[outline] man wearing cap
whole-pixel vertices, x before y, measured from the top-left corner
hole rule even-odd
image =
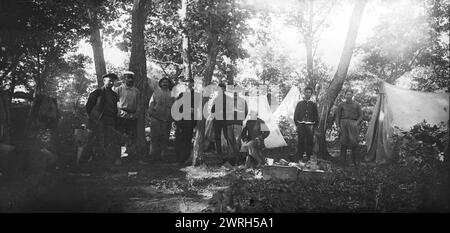
[[[134,82],[135,76],[133,72],[127,71],[123,73],[124,83],[113,90],[118,94],[119,100],[117,104],[118,110],[118,129],[122,134],[126,135],[127,141],[125,144],[128,156],[134,156],[135,150],[132,149],[132,141],[136,138],[137,132],[137,119],[139,115],[140,111],[140,93],[138,89],[134,86]]]
[[[151,128],[151,146],[150,155],[152,159],[162,160],[168,147],[170,129],[172,120],[171,115],[171,109],[174,99],[171,95],[171,91],[172,83],[169,78],[164,77],[158,81],[159,88],[154,91],[151,101],[150,100],[149,112]]]
[[[100,141],[100,144],[103,144],[103,149],[106,154],[114,159],[120,157],[119,149],[116,145],[117,135],[116,127],[118,110],[117,109],[117,103],[119,99],[118,95],[112,89],[115,80],[118,78],[116,74],[110,73],[103,76],[103,87],[97,89],[90,93],[86,105],[86,109],[88,116],[88,123],[87,127],[90,132],[90,138],[88,148],[92,148],[95,142]]]
[[[314,142],[313,140],[314,130],[315,126],[318,124],[318,112],[316,103],[315,103],[310,100],[314,90],[310,87],[306,87],[305,90],[304,100],[297,103],[294,114],[294,121],[296,125],[298,137],[297,156],[305,161],[308,161],[312,155]],[[306,158],[302,158],[304,153],[306,153]]]

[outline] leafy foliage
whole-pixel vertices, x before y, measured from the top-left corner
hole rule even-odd
[[[408,74],[417,84],[412,87],[418,90],[431,91],[449,86],[447,78],[450,71],[448,64],[450,60],[449,46],[448,39],[448,11],[450,8],[450,1],[426,1],[423,5],[422,11],[419,11],[411,5],[403,4],[393,7],[392,11],[386,14],[375,28],[372,36],[358,48],[358,52],[362,57],[360,65],[364,74],[370,78],[374,76],[393,83],[401,77]],[[396,10],[399,8],[403,9],[400,11]],[[409,17],[409,21],[404,19]]]
[[[403,163],[417,163],[419,167],[430,166],[430,170],[437,170],[443,166],[444,154],[449,141],[448,125],[443,123],[438,126],[436,125],[432,126],[425,122],[415,125],[409,132],[402,131],[398,134],[393,136],[396,143],[400,161]]]
[[[433,126],[422,123],[413,127],[413,129],[396,138],[396,141],[399,145],[401,158],[399,163],[382,166],[363,166],[358,169],[350,168],[332,168],[331,172],[310,174],[309,172],[302,172],[297,180],[292,182],[272,180],[245,179],[238,174],[233,181],[227,196],[232,197],[232,201],[228,201],[229,209],[239,212],[388,212],[417,212],[424,211],[443,212],[448,211],[448,171],[443,162],[443,152],[448,145],[448,129],[447,125]]]

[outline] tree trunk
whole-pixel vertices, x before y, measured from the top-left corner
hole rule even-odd
[[[307,80],[306,85],[309,86],[313,87],[314,83],[313,68],[313,54],[312,41],[312,37],[311,35],[307,35],[305,39],[305,43],[307,59]]]
[[[330,156],[327,150],[327,146],[325,137],[326,129],[326,124],[329,113],[338,95],[341,90],[347,74],[348,69],[351,59],[362,16],[367,0],[358,0],[355,4],[350,21],[347,35],[346,39],[338,67],[333,79],[326,92],[319,102],[319,114],[320,120],[318,130],[319,156],[324,159],[329,159]]]
[[[105,62],[103,49],[102,44],[102,40],[100,30],[100,22],[95,11],[96,6],[93,0],[88,0],[89,6],[88,11],[90,30],[90,41],[93,51],[94,61],[97,80],[98,87],[102,87],[103,83],[102,76],[106,74],[106,66]]]
[[[146,155],[148,151],[145,138],[145,113],[147,110],[149,98],[149,88],[147,80],[146,58],[145,55],[144,33],[146,18],[147,15],[145,6],[147,2],[146,0],[134,0],[132,12],[132,22],[131,51],[129,67],[130,71],[134,72],[136,86],[140,92],[140,114],[137,121],[137,135],[135,144],[137,147],[137,152],[142,155]]]
[[[305,36],[305,43],[307,59],[307,81],[306,85],[311,87],[314,85],[313,66],[313,37],[313,33],[312,29],[313,23],[313,8],[313,0],[309,0],[309,15],[308,26],[307,31]]]
[[[203,87],[208,86],[211,82],[211,81],[216,64],[216,62],[218,51],[218,32],[214,28],[212,24],[212,19],[210,14],[209,17],[210,24],[208,30],[208,41],[207,39],[208,47],[207,62],[205,72],[204,71]],[[195,166],[199,160],[202,160],[203,150],[203,146],[202,148],[204,137],[205,131],[205,127],[206,119],[202,116],[202,120],[198,121],[197,126],[192,154],[192,165]],[[203,97],[202,106],[204,106],[208,99],[208,97]]]
[[[226,74],[227,78],[227,81],[231,83],[234,83],[234,81],[237,71],[236,64],[236,60],[235,58],[231,58],[231,60],[230,64],[227,64],[227,70]]]
[[[189,0],[182,0],[182,5],[180,15],[181,20],[182,24],[182,54],[181,52],[182,57],[184,72],[185,81],[186,80],[188,80],[192,78],[191,64],[190,49],[190,44],[188,34],[186,18],[187,18],[187,7],[188,3],[186,2]]]
[[[10,118],[9,109],[10,103],[9,98],[6,92],[1,89],[0,90],[0,142],[2,142],[8,144],[10,143]]]

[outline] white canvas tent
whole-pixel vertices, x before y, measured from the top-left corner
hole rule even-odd
[[[287,146],[287,144],[282,136],[275,118],[272,113],[266,96],[248,96],[238,95],[238,98],[243,98],[248,106],[248,112],[252,111],[256,111],[258,113],[258,117],[264,121],[270,131],[269,135],[264,141],[266,148],[275,148],[280,147]],[[206,138],[210,140],[214,140],[213,135],[212,119],[208,116],[206,123],[206,131],[205,129]],[[242,129],[240,127],[236,127],[235,132],[235,136],[238,137]],[[233,94],[225,92],[227,99],[233,100]],[[226,140],[225,142],[224,137],[222,134],[222,146],[226,146]],[[210,100],[207,104],[212,105],[213,100]],[[244,126],[247,120],[247,119],[243,122]],[[242,108],[239,110],[243,110]]]
[[[249,112],[254,111],[258,112],[258,117],[264,121],[270,131],[269,135],[264,141],[266,148],[275,148],[279,147],[288,146],[284,139],[279,128],[276,120],[272,112],[267,99],[266,95],[262,95],[257,97],[247,97],[246,99],[249,110]]]
[[[294,114],[296,106],[299,101],[300,97],[300,92],[298,88],[294,86],[290,90],[273,114],[273,115],[278,121],[282,115],[283,116],[287,118],[292,127],[296,127],[295,123],[294,122]]]
[[[398,132],[396,128],[406,131],[410,130],[413,126],[425,120],[428,124],[438,124],[442,122],[448,123],[449,117],[449,93],[429,93],[414,91],[397,87],[380,80],[380,92],[373,113],[366,136],[368,154],[365,159],[367,161],[381,163],[387,163],[394,160],[392,135]]]

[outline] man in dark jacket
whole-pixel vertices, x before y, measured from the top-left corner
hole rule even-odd
[[[318,117],[318,112],[316,103],[312,102],[310,99],[313,93],[313,89],[310,87],[306,87],[305,90],[304,100],[301,101],[297,104],[294,115],[294,121],[296,125],[297,129],[298,138],[297,155],[301,159],[303,159],[303,153],[307,152],[305,160],[309,160],[313,150],[314,140],[313,142],[314,129],[319,122]]]
[[[189,95],[188,100],[190,104],[183,102],[183,104],[180,108],[180,112],[183,112],[183,106],[190,106],[190,119],[182,119],[176,122],[175,143],[175,148],[176,154],[179,159],[181,163],[187,162],[193,147],[192,141],[194,136],[193,131],[196,125],[196,121],[194,117],[194,112],[196,111],[200,113],[201,109],[197,109],[195,105],[195,101],[201,101],[201,94],[194,91],[194,80],[190,78],[188,86],[188,90],[182,93],[177,97],[177,101],[183,101],[184,95]]]
[[[213,105],[211,111],[218,114],[218,115],[222,115],[222,119],[215,119],[213,124],[215,137],[215,144],[216,150],[219,155],[223,155],[221,144],[221,140],[222,132],[227,142],[229,153],[232,157],[230,161],[233,164],[238,162],[239,158],[239,148],[234,131],[234,125],[242,125],[244,119],[238,119],[238,111],[242,111],[240,104],[237,99],[240,98],[235,91],[231,92],[234,95],[233,98],[227,98],[226,94],[227,80],[224,78],[218,86],[223,90],[218,94],[223,96],[217,98],[217,101],[222,101],[222,109],[218,108],[216,110],[216,105]],[[247,113],[247,107],[248,106],[244,105],[244,117]],[[233,112],[226,112],[232,109],[233,109]],[[229,83],[230,87],[233,83]]]
[[[111,73],[103,76],[104,86],[93,91],[89,96],[86,105],[86,111],[88,115],[88,129],[90,133],[89,135],[88,146],[89,149],[93,147],[96,142],[103,146],[102,150],[105,155],[112,157],[113,160],[120,161],[120,153],[117,140],[118,133],[116,129],[117,117],[118,112],[117,105],[119,98],[116,92],[115,93],[112,89],[115,80],[118,78],[115,74]]]
[[[270,133],[269,129],[265,123],[262,119],[258,118],[258,115],[256,111],[252,111],[249,115],[250,119],[246,123],[243,129],[239,138],[243,143],[243,147],[248,153],[245,164],[246,168],[252,167],[252,161],[251,163],[252,157],[256,162],[256,167],[260,167],[264,162],[264,158],[260,149],[264,148],[264,139],[268,137]]]

